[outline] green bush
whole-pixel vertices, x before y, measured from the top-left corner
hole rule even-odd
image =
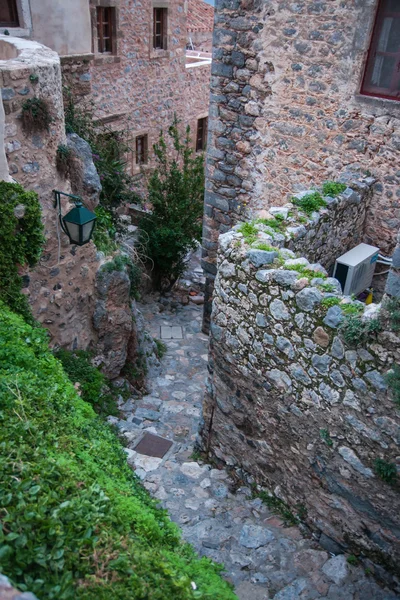
[[[2,305],[0,309],[0,469],[1,475],[0,498],[0,569],[23,591],[29,590],[43,600],[195,600],[234,600],[235,596],[226,582],[219,577],[220,568],[205,558],[198,559],[192,549],[181,542],[178,528],[170,520],[165,511],[158,509],[126,462],[126,456],[112,429],[96,417],[91,406],[78,396],[59,362],[48,349],[46,331],[30,326]],[[197,590],[193,590],[191,581],[196,582]]]
[[[336,197],[338,195],[344,191],[347,187],[347,185],[343,183],[328,181],[323,184],[322,188],[322,192],[324,196]]]
[[[116,229],[114,223],[113,217],[110,211],[101,206],[97,206],[94,211],[97,217],[96,224],[93,235],[93,240],[98,250],[104,252],[104,254],[109,255],[117,250],[117,245],[114,240],[115,240]]]
[[[395,463],[391,463],[379,458],[375,460],[374,467],[376,473],[381,479],[389,484],[394,484],[397,479],[397,469]]]
[[[393,366],[386,376],[387,382],[389,387],[392,391],[394,398],[395,402],[400,406],[400,366],[394,363]]]
[[[325,307],[325,308],[329,308],[333,306],[338,305],[340,304],[341,300],[340,298],[333,296],[329,296],[331,297],[324,297],[321,301],[321,305]],[[322,285],[318,287],[321,287],[322,289]]]
[[[48,130],[52,121],[51,115],[46,100],[35,97],[27,100],[23,103],[21,117],[22,125],[25,131],[30,134],[35,132],[39,132],[44,130]]]
[[[19,267],[27,264],[31,267],[35,266],[39,259],[44,242],[43,231],[43,225],[41,219],[41,207],[36,193],[32,191],[27,192],[18,184],[8,183],[0,180],[0,300],[4,301],[11,309],[20,314],[29,322],[33,324],[33,319],[26,296],[21,293],[22,281],[18,271]],[[24,216],[18,220],[14,213],[15,209],[20,206],[24,211]]]
[[[179,122],[176,117],[168,131],[175,155],[171,158],[163,132],[161,132],[158,142],[153,146],[156,165],[149,179],[148,188],[148,199],[153,211],[140,220],[140,228],[146,233],[146,254],[154,263],[153,277],[156,287],[171,287],[185,269],[185,257],[190,249],[195,249],[201,238],[204,188],[204,156],[192,156],[189,126],[183,140],[179,130]],[[169,285],[165,285],[165,280],[169,280]]]
[[[386,299],[384,303],[384,308],[389,314],[389,319],[392,330],[396,332],[400,331],[400,299],[395,297],[391,297]]]
[[[301,210],[310,216],[314,212],[327,205],[327,202],[324,200],[319,192],[313,192],[315,193],[310,193],[304,196],[300,199],[293,197],[292,202]]]
[[[242,233],[242,234],[246,243],[251,244],[255,242],[257,240],[259,232],[254,223],[244,222],[246,223],[241,224],[237,232]]]

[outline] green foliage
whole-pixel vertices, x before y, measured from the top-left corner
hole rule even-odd
[[[323,283],[318,286],[322,291],[330,293],[335,292],[336,288],[333,284],[327,283]]]
[[[71,159],[71,151],[69,147],[63,144],[59,144],[57,148],[56,155],[56,167],[58,171],[63,177],[67,177],[70,169]]]
[[[333,446],[333,442],[327,429],[320,429],[320,436],[323,441],[327,444],[327,446],[331,447]]]
[[[359,562],[358,558],[354,555],[351,554],[347,556],[347,563],[353,566],[357,566],[359,563]]]
[[[389,484],[394,484],[397,479],[397,469],[395,464],[386,461],[379,458],[374,461],[374,469],[378,476],[384,481]]]
[[[393,364],[392,368],[388,373],[386,377],[387,383],[393,394],[395,402],[400,406],[400,366],[397,364]]]
[[[46,101],[37,97],[26,100],[22,105],[21,119],[23,128],[27,133],[31,133],[48,130],[52,120],[52,118]]]
[[[160,340],[155,338],[154,341],[156,345],[157,349],[157,356],[159,360],[161,360],[167,351],[167,347],[164,342],[163,342]]]
[[[92,405],[97,413],[104,416],[115,415],[119,414],[117,409],[116,402],[118,394],[111,391],[107,385],[111,385],[100,370],[91,364],[92,353],[84,351],[76,351],[72,352],[64,349],[59,349],[55,354],[56,358],[60,360],[65,371],[73,384],[80,383],[79,391],[80,390],[82,399]]]
[[[329,308],[336,305],[339,305],[341,301],[341,299],[337,297],[332,296],[330,297],[324,297],[321,301],[321,305],[327,308]]]
[[[1,475],[0,498],[0,552],[1,570],[23,591],[29,590],[43,600],[135,600],[140,598],[150,600],[235,600],[230,587],[218,574],[221,568],[206,558],[199,559],[188,545],[181,542],[178,528],[148,495],[127,463],[125,454],[112,429],[96,417],[91,406],[78,396],[59,362],[48,349],[46,331],[28,325],[20,318],[2,306],[0,310],[0,416],[1,438],[0,469]],[[197,590],[193,590],[191,581],[196,582]]]
[[[35,266],[39,259],[44,242],[43,231],[43,225],[41,219],[41,207],[36,193],[32,191],[26,192],[21,185],[0,181],[0,205],[1,209],[0,226],[0,297],[11,309],[20,314],[28,321],[33,323],[33,318],[25,295],[21,294],[22,280],[18,272],[19,267],[27,264],[31,267]],[[13,214],[17,206],[24,209],[24,216],[19,219]]]
[[[117,250],[117,245],[114,240],[115,240],[116,229],[111,211],[101,206],[97,206],[94,211],[97,217],[96,224],[93,235],[93,240],[98,250],[104,252],[107,256]]]
[[[138,300],[139,294],[139,288],[142,277],[142,270],[139,265],[133,262],[129,256],[121,254],[119,254],[110,261],[103,264],[100,270],[100,273],[118,271],[120,272],[125,271],[127,272],[130,280],[130,296]]]
[[[340,305],[343,313],[346,315],[360,315],[364,310],[364,305],[361,303],[356,303],[346,302]]]
[[[242,234],[246,243],[251,244],[255,242],[257,240],[259,232],[254,223],[244,222],[246,223],[241,224],[239,228],[238,227],[238,232]]]
[[[75,104],[71,91],[65,87],[64,92],[65,125],[67,133],[75,133],[88,142],[92,149],[93,159],[102,184],[102,190],[100,196],[100,202],[103,207],[112,208],[128,202],[140,202],[138,195],[133,191],[134,185],[133,178],[126,173],[126,163],[125,156],[132,151],[125,132],[116,132],[104,126],[94,123],[94,102]]]
[[[324,196],[336,197],[338,195],[344,191],[347,187],[347,185],[343,183],[336,182],[330,181],[328,181],[323,184],[322,188],[322,192]]]
[[[344,339],[350,345],[357,346],[367,341],[370,337],[370,336],[375,334],[381,330],[381,324],[379,319],[374,319],[362,320],[358,314],[351,314],[345,316],[340,326],[340,329]]]
[[[281,231],[285,229],[285,223],[283,215],[277,214],[274,218],[270,219],[258,219],[257,222],[258,223],[262,224],[269,227],[275,231]]]
[[[319,192],[313,192],[315,193],[310,193],[304,196],[300,199],[293,197],[292,202],[297,206],[304,212],[309,215],[323,207],[327,206],[327,202],[324,200]]]
[[[276,496],[265,491],[255,492],[254,497],[259,497],[262,501],[269,509],[275,513],[280,515],[286,526],[293,526],[299,524],[299,518],[295,516],[285,502],[284,502]]]
[[[400,331],[400,298],[392,297],[385,300],[384,307],[389,314],[390,325],[393,331],[397,332]]]
[[[267,252],[274,251],[278,251],[278,249],[277,248],[265,243],[266,242],[257,242],[253,244],[253,247],[260,250],[269,251]]]
[[[31,73],[29,77],[30,82],[33,84],[37,84],[39,81],[39,76],[37,74]]]
[[[284,266],[285,270],[297,271],[302,277],[305,277],[309,279],[314,279],[316,278],[323,279],[327,278],[327,275],[321,272],[315,271],[308,269],[306,265],[298,264],[294,264],[296,265],[286,265]]]
[[[153,277],[157,287],[168,287],[165,283],[168,279],[170,288],[185,269],[185,257],[190,249],[195,249],[201,238],[204,188],[204,156],[193,156],[190,138],[190,130],[188,126],[183,140],[179,128],[179,122],[176,117],[167,131],[174,150],[174,156],[169,152],[163,132],[161,132],[157,143],[153,146],[156,164],[148,183],[148,199],[153,211],[140,220],[140,228],[146,233],[146,254],[154,263]]]

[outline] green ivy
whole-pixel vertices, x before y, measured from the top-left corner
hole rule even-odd
[[[31,191],[27,192],[18,184],[8,183],[0,180],[0,207],[1,211],[0,224],[0,297],[11,309],[20,314],[28,321],[33,323],[33,319],[26,296],[21,293],[22,280],[19,274],[19,267],[26,265],[32,267],[36,265],[39,259],[44,242],[43,231],[43,225],[41,219],[41,207],[36,193]],[[15,207],[21,207],[25,215],[19,219],[14,214]]]
[[[235,600],[230,585],[219,577],[221,568],[206,558],[198,558],[191,547],[181,542],[178,528],[148,495],[126,461],[126,455],[112,429],[98,418],[89,404],[79,397],[59,362],[48,349],[46,332],[39,328],[33,328],[1,304],[0,309],[0,466],[1,477],[0,496],[0,569],[22,591],[31,591],[43,600],[168,600]],[[197,589],[193,589],[191,582],[195,582]]]
[[[374,469],[378,476],[384,481],[389,484],[394,484],[397,479],[397,469],[395,463],[391,463],[379,458],[374,461]]]

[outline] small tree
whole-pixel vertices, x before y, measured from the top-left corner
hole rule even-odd
[[[170,288],[184,271],[186,255],[190,249],[194,249],[201,238],[204,188],[204,156],[193,156],[190,137],[190,128],[187,126],[184,138],[179,131],[179,122],[175,114],[173,123],[168,130],[168,134],[171,139],[173,149],[170,153],[162,131],[158,141],[153,147],[157,166],[149,178],[148,187],[148,200],[152,207],[152,212],[141,220],[140,227],[147,235],[147,253],[154,263],[154,283],[159,288]]]

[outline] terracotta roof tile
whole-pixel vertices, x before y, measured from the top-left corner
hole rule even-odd
[[[188,31],[213,31],[214,15],[214,7],[210,5],[202,0],[188,0],[188,6],[187,27]]]

